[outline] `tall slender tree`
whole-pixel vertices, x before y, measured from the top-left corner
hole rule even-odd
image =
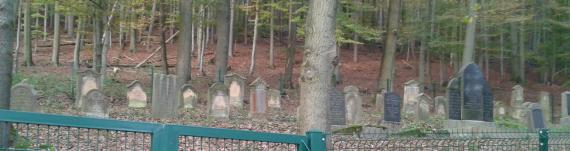
[[[54,33],[52,51],[52,56],[51,61],[54,66],[58,66],[59,64],[59,51],[60,45],[59,47],[60,41],[60,14],[58,10],[57,11],[58,4],[56,0],[55,5],[56,9],[54,11]]]
[[[190,42],[192,39],[192,0],[180,0],[180,11],[179,11],[181,19],[180,30],[181,28],[181,37],[178,42],[179,46],[177,50],[177,61],[176,70],[178,79],[178,83],[181,85],[185,83],[189,80],[191,80],[191,59],[192,55],[191,53],[192,43]]]
[[[469,12],[466,21],[467,27],[466,25],[465,44],[463,54],[463,58],[462,65],[464,66],[473,62],[474,61],[475,47],[476,30],[477,10],[477,0],[469,0],[468,9]]]
[[[395,59],[395,54],[397,47],[397,34],[399,30],[400,14],[400,4],[401,4],[400,0],[390,0],[389,5],[389,14],[388,23],[387,36],[385,44],[385,49],[382,60],[381,65],[381,69],[378,71],[381,71],[378,87],[380,89],[391,90],[391,84],[393,81],[395,69],[394,61]]]
[[[300,86],[300,91],[299,124],[301,133],[311,130],[327,131],[329,128],[327,122],[327,109],[329,97],[327,92],[331,87],[331,83],[333,71],[333,63],[339,58],[336,54],[336,40],[335,36],[336,20],[336,0],[310,0],[309,5],[309,9],[307,16],[305,32],[306,32],[305,47],[303,62],[301,67]]]
[[[10,101],[11,97],[12,75],[13,60],[12,55],[15,33],[15,27],[14,29],[15,21],[15,7],[16,1],[12,0],[0,0],[0,65],[0,109],[9,109]],[[9,140],[9,124],[5,122],[0,122],[0,148],[4,148],[8,146]],[[29,7],[28,9],[28,16],[29,14]]]
[[[227,0],[218,0],[217,13],[216,22],[217,20],[217,26],[216,30],[217,36],[216,58],[215,64],[216,66],[216,81],[223,82],[227,71],[228,61],[228,52],[230,45],[231,41],[229,40],[230,34],[229,29],[230,31],[230,26],[229,22],[230,18],[230,2]]]
[[[32,66],[34,65],[32,57],[32,47],[31,49],[32,44],[31,19],[32,0],[25,0],[25,3],[23,7],[24,11],[24,58],[25,62],[24,62],[26,66]]]

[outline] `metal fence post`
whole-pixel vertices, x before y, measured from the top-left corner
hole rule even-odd
[[[308,138],[308,142],[309,150],[312,151],[326,151],[326,138],[323,132],[319,131],[315,131],[311,130],[311,131],[306,132],[306,134]]]
[[[548,141],[549,139],[549,134],[548,129],[540,129],[539,132],[539,151],[548,151],[549,149]]]
[[[178,135],[174,132],[170,126],[166,125],[163,125],[158,129],[152,132],[151,149],[153,151],[177,151],[179,146],[179,144]]]

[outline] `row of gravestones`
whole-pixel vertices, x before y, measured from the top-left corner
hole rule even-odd
[[[482,123],[488,123],[493,121],[493,96],[490,87],[484,77],[478,66],[474,64],[468,64],[462,68],[457,78],[451,80],[448,87],[447,98],[440,96],[432,98],[425,94],[421,93],[421,84],[414,80],[406,82],[404,88],[404,95],[403,99],[394,92],[382,92],[376,96],[378,107],[384,115],[383,122],[388,123],[401,123],[403,118],[405,122],[410,122],[426,120],[434,117],[447,118],[450,123],[457,121],[461,123],[469,121],[476,121]]]
[[[194,108],[198,98],[198,93],[191,85],[185,84],[177,88],[177,77],[173,75],[154,74],[152,80],[153,86],[151,104],[152,116],[158,118],[165,118],[175,116],[179,108]],[[215,83],[209,87],[207,96],[208,100],[208,112],[210,117],[221,118],[229,118],[230,108],[238,109],[243,108],[245,92],[245,78],[237,74],[231,73],[226,76],[225,83]],[[281,94],[278,90],[268,89],[268,85],[262,79],[258,78],[249,85],[250,91],[250,117],[261,117],[265,114],[268,107],[273,108],[281,108]],[[135,81],[128,86],[127,98],[129,102],[129,107],[136,108],[146,107],[147,101],[147,96],[140,82]]]
[[[506,107],[502,104],[498,104],[499,108],[495,109],[503,112],[499,112],[499,117],[502,118],[509,116],[514,119],[527,123],[529,128],[544,128],[548,125],[552,125],[555,120],[555,113],[553,109],[554,104],[551,96],[549,92],[543,91],[539,93],[539,99],[538,103],[525,102],[524,95],[524,88],[519,85],[515,85],[512,89],[510,104],[510,106]],[[561,94],[561,107],[559,119],[561,125],[570,125],[570,115],[568,111],[570,110],[570,92],[566,91]],[[509,111],[510,115],[506,115],[507,111]]]
[[[343,92],[335,88],[329,90],[328,94],[329,96],[328,119],[330,125],[335,125],[340,126],[350,124],[356,124],[361,122],[362,118],[363,111],[362,106],[362,99],[358,88],[354,86],[348,86],[343,89]]]

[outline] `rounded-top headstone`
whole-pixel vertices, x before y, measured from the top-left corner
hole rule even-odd
[[[189,109],[194,108],[194,107],[197,102],[198,98],[197,91],[189,84],[185,84],[181,86],[179,92],[179,101],[183,108],[185,108]]]
[[[86,96],[86,101],[83,103],[82,110],[87,116],[104,118],[108,117],[108,103],[106,100],[106,96],[100,91],[95,89],[89,91]]]
[[[142,108],[146,107],[148,98],[146,93],[143,88],[141,83],[138,81],[136,80],[127,86],[128,91],[127,94],[128,106],[134,108]]]
[[[33,86],[27,83],[27,80],[23,80],[18,84],[11,88],[11,95],[10,108],[11,110],[29,112],[38,112],[40,111],[39,106],[37,103],[37,93]]]

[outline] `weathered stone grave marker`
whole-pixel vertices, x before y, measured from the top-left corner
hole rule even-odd
[[[449,83],[447,88],[448,106],[448,118],[454,120],[461,120],[461,106],[462,108],[461,101],[461,92],[459,80],[455,78],[453,78]]]
[[[279,90],[275,89],[269,89],[268,94],[269,101],[268,102],[268,106],[271,108],[281,108],[281,94]]]
[[[189,84],[186,84],[180,87],[180,89],[178,99],[180,103],[181,103],[183,108],[190,109],[194,108],[198,99],[197,91]]]
[[[434,98],[436,106],[435,109],[435,113],[436,117],[438,117],[446,119],[448,118],[448,112],[447,107],[448,105],[447,98],[446,98],[442,96],[438,96]]]
[[[423,121],[429,120],[431,114],[432,102],[433,102],[432,98],[427,95],[423,93],[421,93],[418,97],[419,102],[418,105],[418,116],[420,120],[425,120]]]
[[[96,89],[92,89],[94,90],[91,90],[87,93],[85,102],[82,103],[82,107],[81,107],[83,112],[86,116],[103,118],[107,118],[108,116],[108,112],[109,104],[107,100],[105,95],[100,91]]]
[[[268,106],[267,99],[267,87],[268,87],[267,83],[260,78],[255,79],[250,85],[250,109],[249,116],[252,117],[263,117],[266,112]]]
[[[495,113],[494,117],[497,119],[504,119],[506,116],[506,109],[502,102],[498,101],[499,102],[495,102],[494,107],[494,115]]]
[[[75,93],[76,93],[75,108],[80,108],[84,105],[82,105],[86,98],[85,98],[87,94],[90,90],[99,89],[100,89],[100,74],[93,72],[95,71],[89,70],[84,70],[86,71],[79,72],[77,82],[76,89]]]
[[[37,102],[37,93],[33,86],[27,83],[27,80],[23,80],[23,81],[11,88],[11,95],[10,108],[11,110],[29,112],[41,112],[39,106]]]
[[[342,92],[335,88],[331,88],[328,93],[329,97],[329,101],[328,116],[330,124],[331,125],[346,125],[346,106]]]
[[[489,86],[484,77],[478,66],[472,63],[464,67],[462,71],[461,79],[463,93],[462,94],[463,98],[462,109],[462,120],[472,120],[492,122],[493,120],[493,97]]]
[[[552,111],[552,100],[549,92],[541,91],[539,97],[540,107],[542,108],[542,112],[544,116],[545,122],[549,124],[552,124],[553,122]]]
[[[418,97],[420,93],[420,86],[419,88],[420,83],[414,80],[409,80],[411,81],[406,82],[404,88],[403,108],[402,108],[404,116],[408,119],[413,121],[419,119],[419,102]]]
[[[533,129],[531,130],[537,129],[546,128],[546,125],[542,109],[540,105],[536,103],[532,103],[529,107],[528,114],[529,119],[528,123],[529,129]]]
[[[246,84],[245,81],[246,79],[242,76],[239,75],[235,73],[231,73],[227,75],[226,75],[224,83],[228,86],[229,90],[229,95],[230,103],[232,107],[242,108],[243,106],[243,102],[245,95]]]
[[[384,121],[391,122],[400,122],[401,120],[401,114],[400,109],[401,97],[396,94],[392,92],[386,92],[384,98],[385,98],[384,105]]]
[[[384,99],[385,101],[384,97],[386,92],[385,90],[381,90],[380,92],[375,94],[376,95],[375,98],[375,111],[376,109],[379,113],[383,114],[384,104]]]
[[[344,88],[344,89],[346,105],[347,121],[348,123],[355,124],[361,122],[362,114],[362,99],[358,88],[354,86],[348,86]]]
[[[570,91],[566,91],[561,94],[561,115],[560,124],[565,125],[570,125]]]
[[[524,109],[526,108],[521,105],[524,103],[524,89],[523,87],[519,85],[515,85],[512,89],[511,100],[510,105],[512,113],[511,114],[514,119],[520,120],[522,121],[526,112],[524,112],[528,109]]]
[[[147,100],[148,98],[146,93],[143,88],[141,83],[138,81],[133,81],[132,83],[127,86],[128,92],[127,90],[127,94],[128,106],[134,108],[143,108],[147,106]]]
[[[153,74],[153,84],[152,107],[152,116],[155,118],[168,118],[176,116],[178,110],[180,106],[180,103],[177,98],[178,90],[176,80],[177,82],[177,77],[173,75],[157,74]]]
[[[209,117],[216,118],[228,119],[230,115],[230,105],[228,93],[228,89],[224,84],[220,83],[214,83],[208,90],[208,109]]]

